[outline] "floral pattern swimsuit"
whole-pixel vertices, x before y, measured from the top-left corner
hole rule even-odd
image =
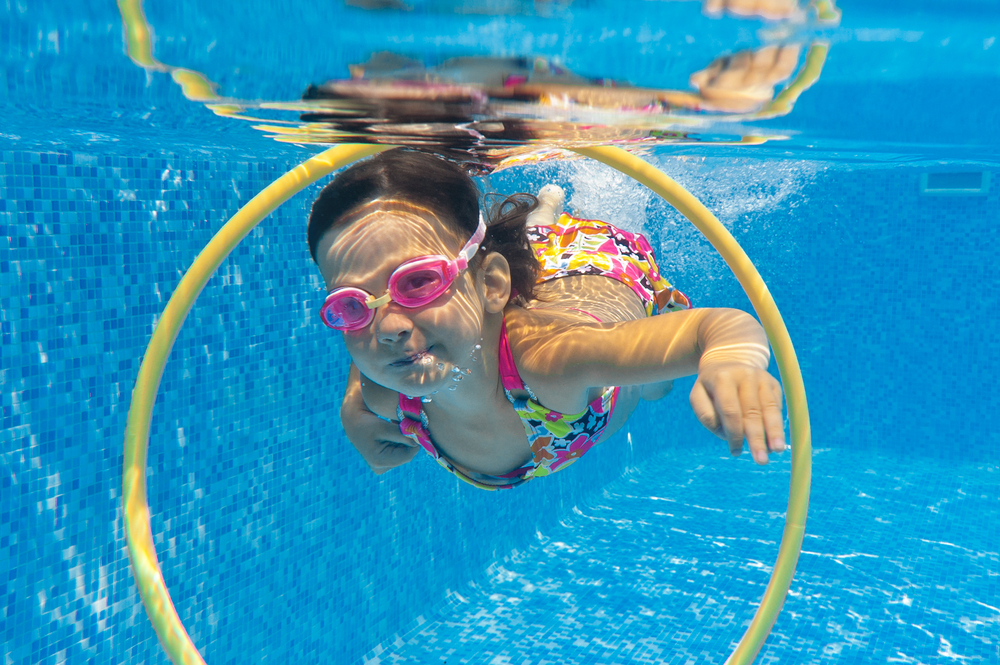
[[[545,476],[568,467],[594,446],[607,426],[619,393],[619,387],[608,387],[579,414],[563,414],[544,407],[521,378],[516,368],[504,324],[502,328],[499,349],[499,370],[505,394],[522,421],[533,459],[514,471],[498,476],[466,472],[457,468],[439,452],[430,437],[427,417],[419,399],[400,394],[397,409],[400,431],[413,440],[438,463],[463,481],[485,490],[511,489],[533,478]],[[610,277],[628,285],[645,303],[648,316],[691,307],[690,301],[659,275],[650,244],[642,235],[621,230],[605,222],[579,219],[563,214],[554,225],[528,227],[529,241],[541,266],[539,283],[572,275],[594,274]],[[515,398],[510,391],[524,391],[529,398]]]

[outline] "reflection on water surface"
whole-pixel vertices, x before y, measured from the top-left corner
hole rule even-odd
[[[752,121],[788,114],[799,96],[818,79],[829,48],[821,32],[839,23],[840,12],[827,0],[801,5],[793,0],[712,0],[653,4],[678,6],[662,16],[653,39],[649,15],[638,26],[610,27],[594,21],[617,13],[599,2],[443,1],[347,0],[339,38],[355,29],[370,35],[367,57],[348,62],[325,80],[304,82],[302,99],[249,101],[227,98],[208,77],[198,72],[161,63],[154,56],[150,29],[139,1],[120,2],[132,60],[147,69],[169,73],[191,100],[203,102],[218,115],[252,121],[255,127],[276,140],[300,144],[375,143],[420,146],[445,155],[481,173],[516,164],[571,156],[565,149],[593,144],[618,144],[634,148],[665,144],[755,144],[786,137],[749,126]],[[743,21],[760,36],[758,47],[723,49],[677,82],[656,76],[664,85],[637,85],[606,64],[621,59],[622,37],[631,37],[641,59],[651,45],[669,52],[671,40],[689,44],[696,40],[691,29],[719,19]],[[513,33],[527,33],[518,52],[472,43],[454,45],[452,29],[461,21],[500,16],[487,26]],[[564,55],[552,55],[545,38],[569,27],[575,27]],[[578,58],[577,49],[597,51]]]

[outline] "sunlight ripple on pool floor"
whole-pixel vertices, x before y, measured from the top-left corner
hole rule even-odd
[[[744,457],[733,462],[702,452],[671,452],[648,461],[612,485],[590,504],[579,506],[549,533],[539,533],[536,545],[493,564],[482,578],[451,594],[445,605],[368,654],[367,663],[687,663],[722,662],[739,639],[767,582],[780,538],[790,466],[785,458],[761,472]],[[941,474],[934,462],[877,456],[848,463],[836,461],[831,451],[816,450],[816,466],[838,470],[815,477],[809,524],[796,578],[783,611],[759,658],[759,663],[989,663],[1000,657],[1000,612],[994,595],[998,557],[995,525],[1000,519],[995,493],[998,469],[987,465],[960,467],[956,473]]]

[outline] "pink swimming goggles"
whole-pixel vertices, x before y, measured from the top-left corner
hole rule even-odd
[[[451,260],[441,255],[417,257],[402,264],[391,274],[386,292],[378,298],[361,289],[353,287],[340,287],[330,291],[320,311],[320,315],[325,325],[333,329],[343,331],[355,331],[365,328],[373,320],[376,308],[393,301],[406,308],[416,308],[429,304],[443,294],[450,286],[458,275],[467,268],[469,262],[476,252],[485,235],[486,226],[480,213],[479,223],[475,233],[460,251],[457,257]]]

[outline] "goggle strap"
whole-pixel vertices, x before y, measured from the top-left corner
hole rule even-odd
[[[390,293],[387,290],[381,297],[375,298],[371,296],[366,300],[365,305],[368,309],[375,309],[379,307],[388,303],[391,299]]]
[[[468,263],[475,254],[484,238],[486,231],[486,225],[481,211],[479,214],[479,223],[476,231],[460,252],[456,260],[457,266],[459,270],[464,270],[468,265]]]

